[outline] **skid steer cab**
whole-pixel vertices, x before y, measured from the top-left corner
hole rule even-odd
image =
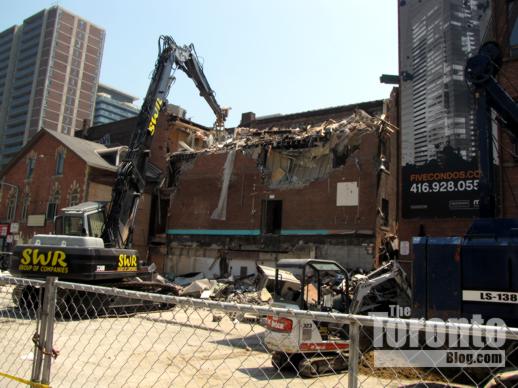
[[[279,369],[295,369],[301,377],[313,377],[331,373],[341,372],[347,369],[348,351],[349,346],[348,335],[348,327],[332,323],[299,318],[271,315],[267,317],[265,341],[267,347],[272,353],[272,365]],[[309,259],[286,259],[278,261],[276,268],[274,296],[274,307],[326,312],[326,311],[347,312],[350,302],[347,291],[349,287],[349,275],[345,269],[337,263],[333,261]]]

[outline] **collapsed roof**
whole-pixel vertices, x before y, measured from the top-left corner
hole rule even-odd
[[[267,145],[273,148],[306,148],[316,146],[320,143],[331,143],[331,147],[339,149],[346,145],[352,147],[359,144],[361,136],[366,133],[379,132],[392,133],[396,128],[382,118],[373,116],[358,108],[349,118],[339,121],[327,120],[319,125],[311,125],[304,128],[297,127],[293,128],[281,127],[274,127],[270,129],[258,129],[243,127],[238,127],[234,129],[233,137],[217,143],[211,136],[203,136],[207,147],[196,151],[189,147],[184,147],[179,151],[171,154],[171,159],[180,154],[202,153],[235,150]]]
[[[236,150],[258,161],[257,165],[269,186],[273,188],[278,188],[286,186],[293,187],[299,185],[305,185],[313,181],[326,177],[334,169],[344,165],[351,154],[359,148],[362,141],[362,137],[367,134],[375,134],[379,136],[390,136],[397,128],[380,117],[372,116],[364,111],[357,108],[352,115],[342,121],[327,120],[319,125],[311,125],[304,128],[291,128],[275,127],[268,129],[259,129],[239,127],[235,129],[233,137],[219,142],[214,142],[212,138],[208,139],[205,149],[195,150],[187,146],[181,151],[171,154],[169,158],[171,162],[192,160],[198,156],[217,153],[228,153],[224,168],[223,188],[232,173]],[[373,150],[373,155],[378,153],[378,150]]]

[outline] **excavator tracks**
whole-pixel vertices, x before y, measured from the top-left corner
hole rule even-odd
[[[306,378],[312,378],[327,375],[332,375],[341,373],[348,369],[348,353],[337,353],[323,354],[319,353],[315,355],[305,355],[299,363],[298,366],[298,371],[300,376]]]
[[[84,319],[102,316],[112,316],[133,315],[137,312],[166,310],[174,307],[174,304],[160,303],[155,303],[143,300],[109,295],[98,293],[65,289],[59,289],[57,294],[55,314],[56,318],[71,319]],[[36,312],[43,300],[43,292],[40,296],[41,289],[33,286],[18,286],[13,289],[12,298],[19,309],[28,311]],[[147,292],[170,295],[178,295],[178,291],[174,285],[170,285],[147,281],[133,281],[107,285],[103,283],[103,286],[109,286],[127,290]]]
[[[313,378],[328,375],[332,375],[344,372],[348,369],[348,352],[336,353],[309,353],[288,355],[282,352],[274,352],[272,355],[272,365],[279,370],[292,370],[304,378]]]

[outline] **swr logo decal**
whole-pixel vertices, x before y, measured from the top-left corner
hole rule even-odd
[[[119,257],[117,271],[137,271],[137,257],[134,255],[130,255],[120,254]]]
[[[22,251],[22,256],[20,260],[19,271],[26,271],[52,272],[56,273],[68,273],[68,266],[65,252],[58,250],[40,253],[39,249],[27,248]]]
[[[151,136],[155,135],[154,134],[157,121],[163,102],[163,100],[159,98],[157,98],[155,104],[153,114],[150,123],[148,127],[148,130]]]

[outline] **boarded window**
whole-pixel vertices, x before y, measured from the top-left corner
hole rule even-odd
[[[358,206],[359,201],[358,198],[358,187],[357,182],[338,182],[337,185],[337,199],[336,206]]]
[[[263,234],[280,234],[282,226],[282,200],[262,200],[262,218],[261,229]]]

